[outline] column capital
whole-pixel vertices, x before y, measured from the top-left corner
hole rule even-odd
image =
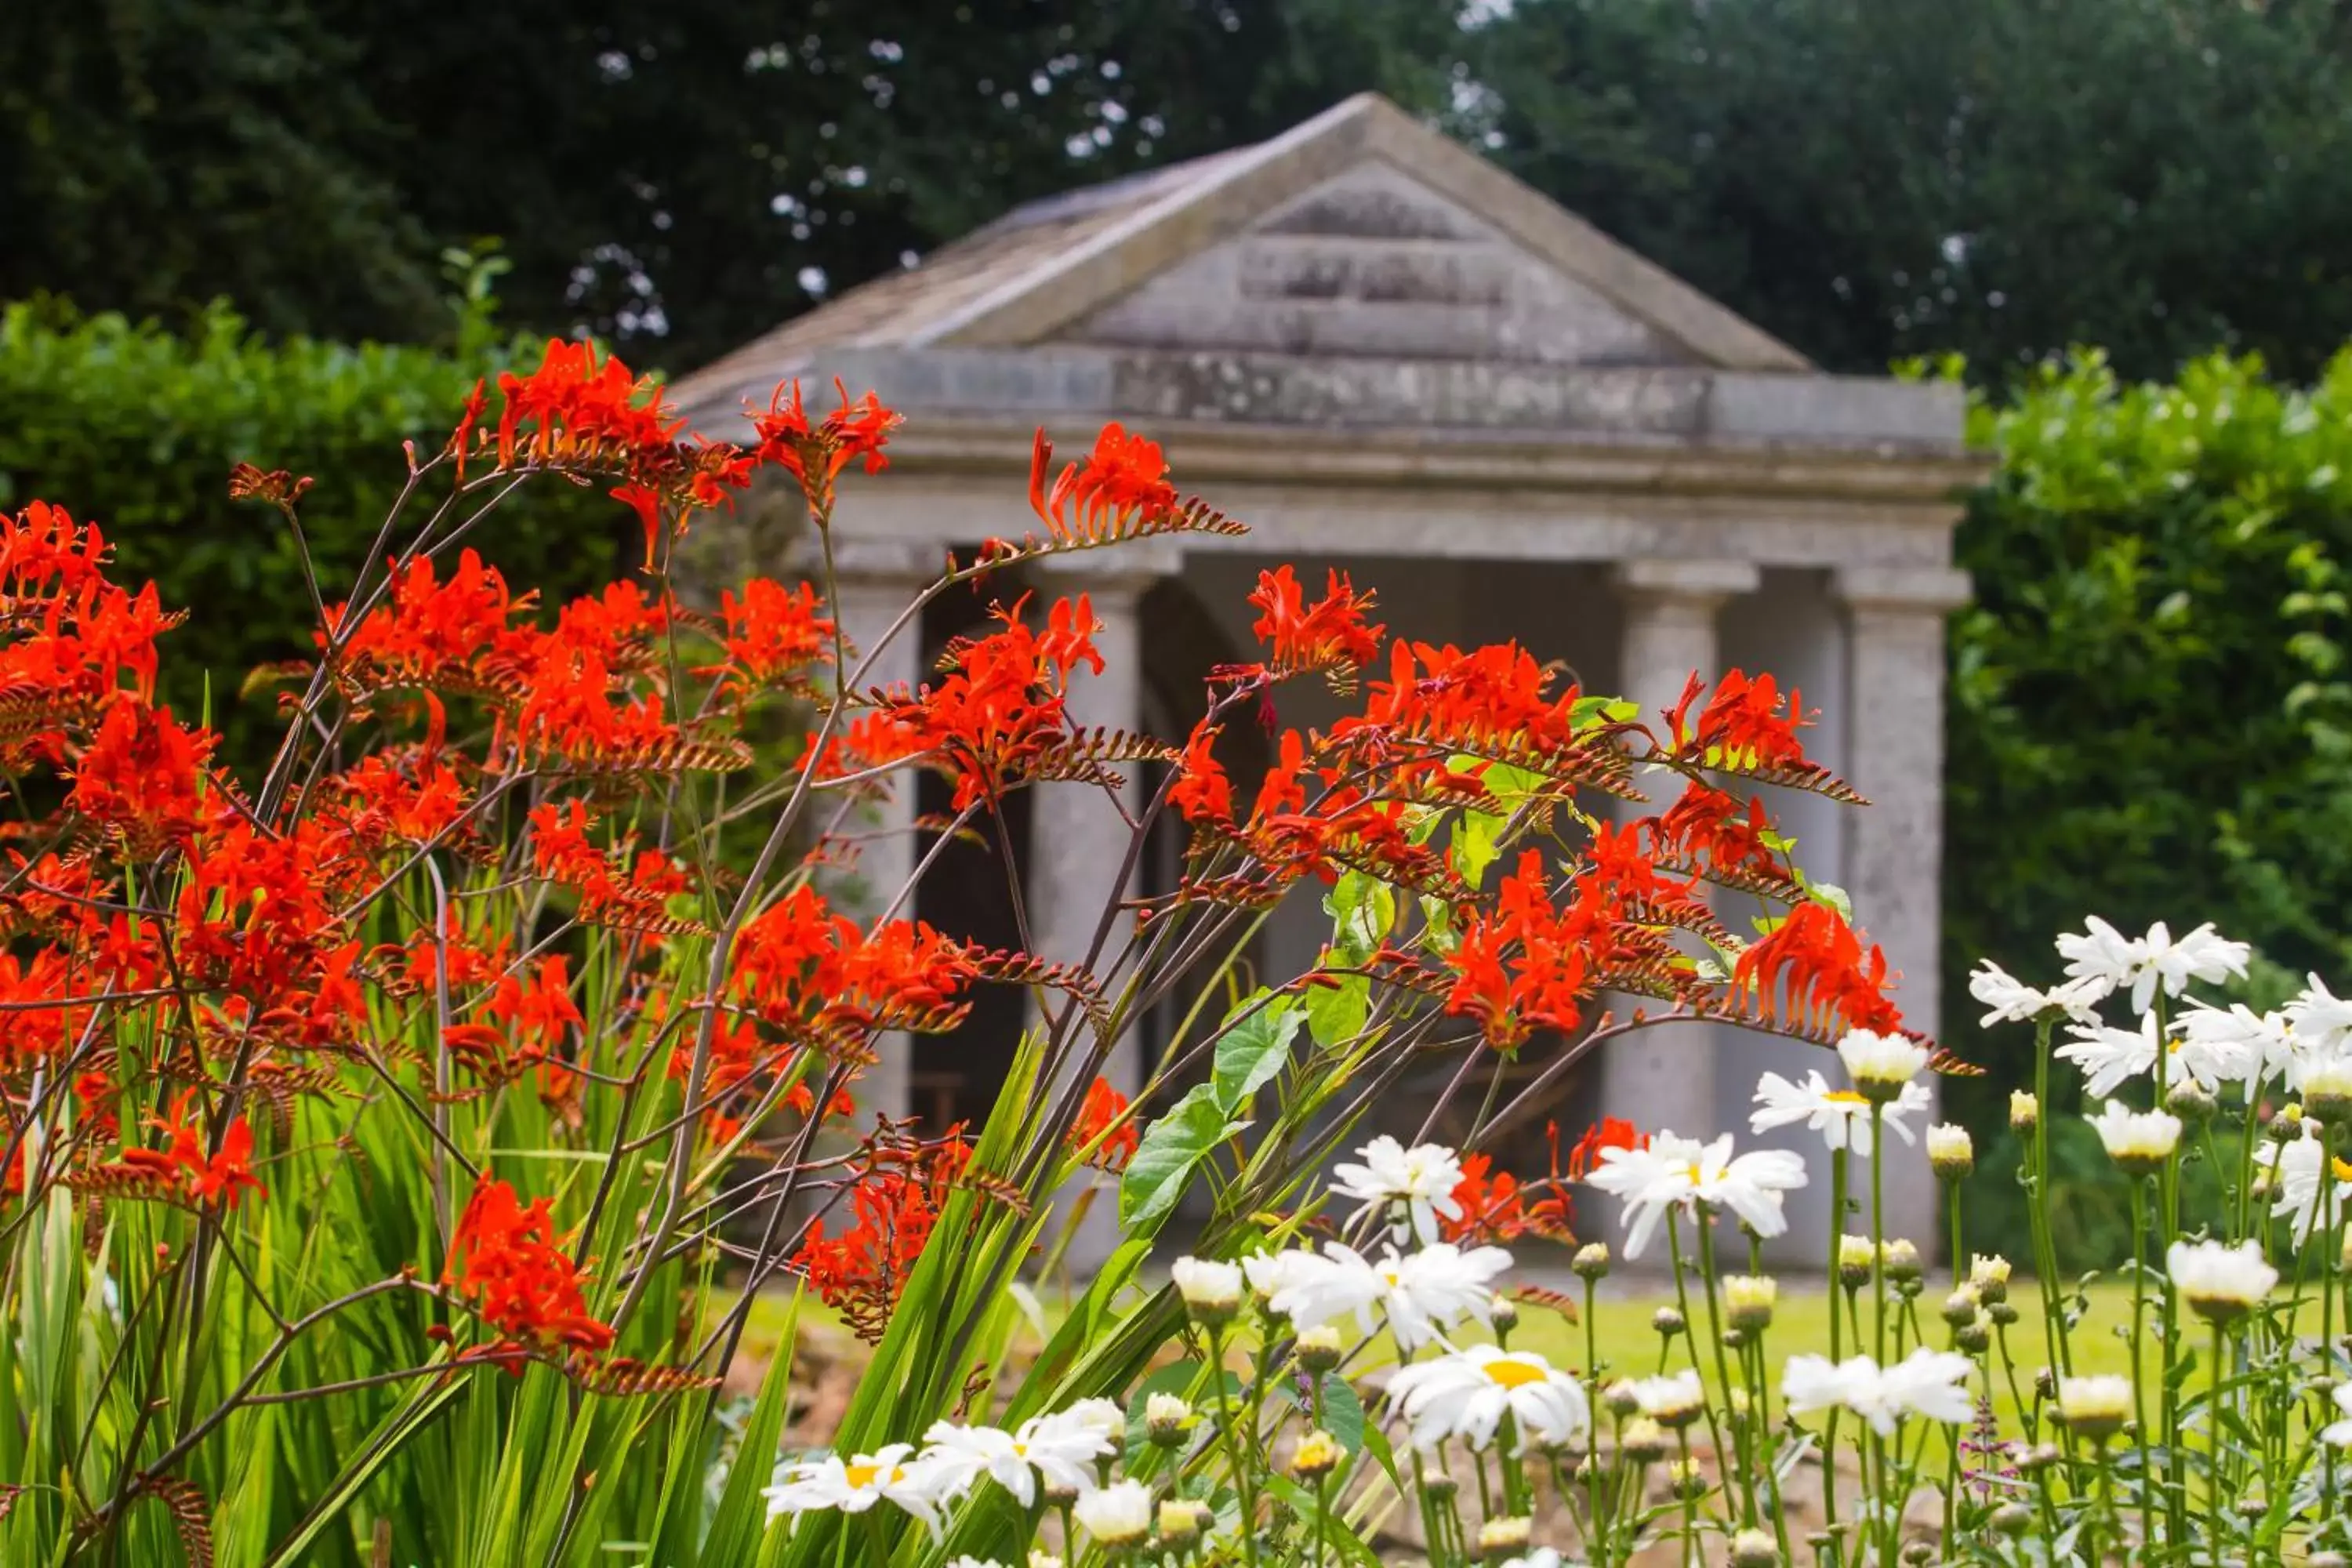
[[[1041,584],[1057,592],[1084,593],[1099,601],[1139,598],[1152,586],[1181,571],[1182,552],[1171,541],[1157,540],[1087,551],[1050,553],[1036,557],[1032,566]]]
[[[1651,601],[1679,601],[1711,608],[1727,599],[1755,593],[1760,585],[1761,569],[1755,563],[1718,559],[1636,558],[1615,563],[1612,579],[1621,596]]]
[[[1850,565],[1838,568],[1833,574],[1834,592],[1849,607],[1859,610],[1914,614],[1939,617],[1973,598],[1971,579],[1964,570],[1948,565],[1920,566]]]
[[[832,542],[833,571],[841,585],[885,585],[911,592],[942,574],[943,562],[939,547],[926,542],[890,538],[836,536]],[[793,569],[818,578],[825,569],[823,545],[812,536],[804,540],[793,557]]]

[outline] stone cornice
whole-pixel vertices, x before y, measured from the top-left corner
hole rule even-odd
[[[1784,502],[1799,499],[1957,507],[1960,495],[1990,476],[1995,459],[1984,453],[1795,449],[1780,443],[1467,435],[1458,431],[1282,429],[1178,422],[1153,426],[1183,488],[1214,496],[1218,483],[1235,481],[1346,489],[1515,491],[1730,498]],[[913,472],[1026,474],[1029,432],[999,422],[934,414],[908,426],[889,447],[894,466]]]

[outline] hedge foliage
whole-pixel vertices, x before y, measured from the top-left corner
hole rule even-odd
[[[1963,975],[1984,954],[2037,984],[2058,977],[2046,932],[2078,929],[2092,911],[2131,931],[2162,919],[2178,931],[2204,920],[2258,948],[2258,994],[2311,970],[2342,973],[2352,956],[2352,672],[2347,659],[2347,560],[2352,560],[2352,351],[2344,352],[2308,389],[2278,384],[2255,357],[2207,356],[2167,384],[2124,384],[2095,353],[2047,367],[2011,399],[1978,405],[1972,437],[2002,457],[1993,482],[1974,497],[1958,537],[1958,559],[1973,574],[1977,602],[1953,619],[1946,903],[1945,1030],[1955,1045],[1991,1065],[2002,1099],[2031,1050],[2021,1030],[1978,1038]],[[1987,1089],[1956,1095],[1981,1129],[2002,1124]],[[2118,1209],[2107,1253],[2129,1253]]]
[[[164,698],[192,718],[207,695],[232,763],[248,763],[272,725],[268,692],[241,701],[236,693],[253,668],[308,652],[314,618],[299,542],[271,508],[228,500],[226,476],[239,460],[317,478],[303,507],[310,552],[331,597],[351,578],[404,480],[400,443],[414,438],[427,452],[443,442],[475,378],[538,354],[541,344],[490,332],[478,308],[455,347],[346,346],[304,339],[265,341],[226,306],[214,306],[184,334],[113,314],[86,316],[45,300],[10,305],[0,316],[0,508],[42,498],[100,523],[118,547],[121,579],[156,581],[163,604],[194,611],[164,659]],[[593,588],[625,567],[627,519],[598,491],[527,486],[467,539],[516,583],[551,595]]]

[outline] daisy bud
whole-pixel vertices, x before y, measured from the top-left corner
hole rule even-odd
[[[1156,1518],[1150,1490],[1138,1481],[1126,1479],[1079,1496],[1073,1506],[1076,1523],[1100,1546],[1113,1550],[1138,1545],[1149,1536]]]
[[[2016,1462],[2021,1473],[2030,1475],[2047,1469],[2062,1461],[2063,1457],[2063,1450],[2054,1443],[2044,1442],[2027,1448],[2018,1458]]]
[[[1612,1415],[1622,1418],[1634,1414],[1640,1409],[1640,1401],[1638,1393],[1630,1380],[1620,1378],[1610,1384],[1601,1393],[1603,1407]]]
[[[2166,1111],[2136,1112],[2117,1101],[2110,1101],[2098,1117],[2089,1119],[2114,1163],[2129,1176],[2145,1177],[2159,1173],[2177,1149],[2183,1125],[2179,1118]]]
[[[2166,1109],[2189,1128],[2200,1127],[2211,1120],[2218,1109],[2218,1099],[2213,1093],[2193,1079],[2184,1078],[2167,1091],[2164,1102]]]
[[[2037,1097],[2032,1091],[2013,1090],[2010,1098],[2010,1127],[2019,1132],[2031,1132],[2038,1125],[2040,1108]]]
[[[1192,1321],[1206,1325],[1221,1325],[1231,1321],[1238,1312],[1244,1284],[1242,1269],[1236,1265],[1186,1256],[1177,1259],[1171,1267],[1171,1278]]]
[[[1986,1310],[1989,1320],[1997,1328],[2011,1327],[2020,1321],[2021,1316],[2017,1306],[2005,1300],[1990,1304]]]
[[[2266,1262],[2260,1243],[2250,1240],[2236,1247],[2210,1240],[2194,1244],[2174,1242],[2168,1250],[2166,1268],[2173,1288],[2197,1314],[2216,1324],[2231,1323],[2261,1303],[2278,1282],[2279,1272]]]
[[[1989,1305],[2000,1304],[2006,1300],[2011,1270],[2010,1262],[2002,1255],[1973,1255],[1970,1263],[1969,1284],[1980,1300]]]
[[[1338,1329],[1329,1323],[1299,1332],[1295,1344],[1295,1353],[1301,1366],[1310,1373],[1318,1376],[1337,1367],[1344,1356],[1344,1346]]]
[[[1989,1321],[1980,1314],[1975,1320],[1957,1327],[1954,1335],[1954,1344],[1958,1350],[1970,1355],[1981,1355],[1990,1347],[1991,1332]]]
[[[1728,1327],[1722,1331],[1718,1337],[1719,1342],[1726,1350],[1735,1352],[1741,1350],[1748,1342],[1748,1336],[1740,1329]]]
[[[1695,1458],[1676,1460],[1669,1471],[1669,1486],[1674,1496],[1679,1500],[1695,1500],[1705,1496],[1711,1489],[1710,1481]]]
[[[2058,1394],[2057,1374],[2053,1368],[2045,1365],[2036,1370],[2034,1376],[2034,1385],[2037,1396],[2044,1402],[2054,1401]]]
[[[1966,1129],[1956,1124],[1939,1124],[1928,1128],[1926,1134],[1926,1143],[1931,1169],[1940,1179],[1956,1182],[1972,1173],[1975,1161],[1972,1141]]]
[[[2264,1133],[2269,1141],[2283,1144],[2294,1142],[2303,1133],[2303,1120],[2300,1104],[2290,1101],[2265,1125]]]
[[[2000,1534],[2013,1538],[2021,1536],[2033,1526],[2034,1513],[2030,1506],[2021,1502],[2012,1501],[2000,1505],[1990,1517],[1992,1528]]]
[[[1591,1281],[1601,1279],[1608,1275],[1611,1266],[1610,1250],[1605,1243],[1594,1242],[1580,1247],[1571,1259],[1571,1269],[1579,1278]]]
[[[1922,1278],[1923,1268],[1919,1253],[1914,1244],[1906,1239],[1897,1238],[1885,1243],[1885,1273],[1888,1279],[1899,1284],[1915,1283]]]
[[[1294,1475],[1309,1479],[1318,1479],[1337,1468],[1344,1455],[1339,1442],[1328,1433],[1318,1428],[1308,1432],[1297,1442],[1291,1458],[1290,1468]]]
[[[1941,1310],[1941,1316],[1948,1325],[1957,1328],[1974,1321],[1979,1312],[1979,1297],[1971,1287],[1964,1286],[1948,1295]]]
[[[1162,1542],[1171,1545],[1184,1545],[1196,1539],[1201,1532],[1202,1505],[1192,1500],[1172,1499],[1160,1502],[1157,1511],[1158,1533]]]
[[[1498,1338],[1518,1324],[1518,1312],[1515,1300],[1497,1294],[1491,1300],[1489,1322]]]
[[[1668,1306],[1657,1309],[1653,1317],[1652,1327],[1662,1338],[1670,1339],[1685,1331],[1686,1326],[1684,1317],[1675,1308]]]
[[[1172,1448],[1181,1445],[1193,1420],[1194,1413],[1190,1404],[1181,1396],[1168,1393],[1154,1393],[1147,1398],[1145,1413],[1145,1426],[1150,1441],[1157,1447]]]
[[[2132,1415],[2132,1386],[2128,1377],[2099,1374],[2066,1377],[2059,1381],[2057,1419],[2077,1436],[2102,1441],[2120,1431]]]
[[[1078,1490],[1050,1480],[1044,1482],[1041,1496],[1048,1508],[1058,1509],[1074,1504],[1079,1495]]]
[[[2331,1128],[2342,1124],[2352,1113],[2352,1056],[2336,1053],[2315,1058],[2305,1066],[2301,1091],[2304,1114]]]
[[[1730,1568],[1777,1568],[1780,1559],[1774,1537],[1765,1531],[1755,1530],[1741,1530],[1733,1536],[1729,1551]]]
[[[1843,1234],[1838,1242],[1837,1272],[1841,1282],[1850,1289],[1856,1289],[1871,1280],[1878,1256],[1877,1250],[1869,1238]]]
[[[1926,1541],[1915,1540],[1904,1545],[1899,1558],[1909,1568],[1923,1568],[1935,1558],[1935,1548]]]
[[[1645,1416],[1633,1419],[1624,1425],[1620,1440],[1621,1452],[1627,1458],[1640,1463],[1652,1463],[1663,1458],[1669,1451],[1671,1445],[1664,1429],[1654,1420]]]
[[[1454,1498],[1458,1490],[1458,1483],[1450,1474],[1441,1471],[1428,1476],[1423,1484],[1423,1489],[1433,1501],[1444,1502]]]
[[[1506,1517],[1487,1520],[1482,1522],[1477,1532],[1477,1553],[1483,1560],[1500,1561],[1525,1553],[1531,1539],[1531,1519],[1525,1517]]]
[[[1883,1104],[1894,1101],[1927,1064],[1930,1052],[1904,1036],[1854,1028],[1842,1037],[1836,1048],[1857,1091],[1874,1102]]]
[[[1752,1276],[1730,1276],[1723,1281],[1728,1321],[1735,1330],[1747,1333],[1759,1332],[1769,1327],[1772,1320],[1777,1296],[1777,1282],[1769,1277]]]

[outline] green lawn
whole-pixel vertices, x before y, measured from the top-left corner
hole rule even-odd
[[[1612,1373],[1639,1375],[1659,1370],[1661,1342],[1651,1322],[1657,1309],[1674,1302],[1670,1291],[1639,1288],[1617,1293],[1612,1281],[1604,1284],[1593,1327],[1599,1363]],[[2089,1308],[2071,1334],[2078,1372],[2127,1373],[2131,1294],[2128,1287],[2104,1280],[2088,1288]],[[1765,1341],[1769,1367],[1775,1379],[1785,1358],[1801,1353],[1830,1353],[1829,1294],[1820,1289],[1785,1288]],[[1585,1329],[1546,1309],[1528,1304],[1510,1340],[1515,1347],[1539,1351],[1556,1363],[1581,1369],[1588,1362]],[[2011,1283],[2011,1299],[2021,1316],[2007,1333],[2019,1390],[2031,1399],[2032,1372],[2048,1361],[2039,1297],[2032,1280],[2021,1279]],[[744,1341],[744,1352],[760,1362],[772,1355],[790,1302],[789,1295],[771,1295],[757,1304]],[[1943,1349],[1950,1340],[1938,1311],[1949,1288],[1948,1279],[1931,1274],[1916,1305],[1928,1344]],[[813,1299],[803,1303],[802,1324],[844,1345],[848,1336]],[[1710,1379],[1714,1363],[1706,1343],[1704,1300],[1694,1296],[1692,1305]],[[2013,1412],[1998,1353],[1994,1359],[1997,1401],[2006,1417]],[[1389,1352],[1375,1344],[1358,1355],[1354,1365],[1379,1366]],[[1670,1367],[1687,1366],[1688,1349],[1678,1342],[1672,1347]],[[1058,1321],[1060,1303],[1049,1294],[1042,1304],[1048,1320]],[[1849,1356],[1863,1349],[1848,1336],[1843,1350]],[[2146,1341],[2155,1338],[2153,1304]],[[1866,1335],[1873,1327],[1866,1309],[1862,1321]]]

